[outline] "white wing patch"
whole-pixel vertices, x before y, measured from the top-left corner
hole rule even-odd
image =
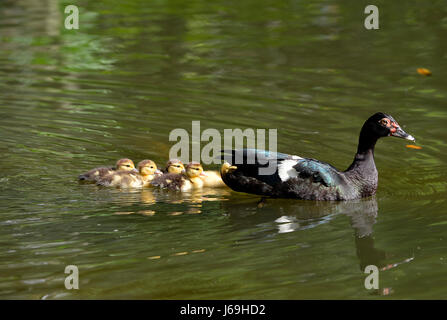
[[[289,180],[287,179],[293,178],[298,176],[298,172],[293,168],[298,162],[301,158],[297,156],[294,156],[290,159],[289,159],[282,161],[278,167],[278,174],[280,178],[283,182]]]

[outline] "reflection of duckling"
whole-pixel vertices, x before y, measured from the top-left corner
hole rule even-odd
[[[203,182],[201,178],[204,174],[203,172],[203,168],[200,163],[196,162],[190,162],[186,167],[186,171],[182,174],[165,174],[159,177],[156,177],[151,183],[152,185],[173,190],[186,191],[203,187]]]
[[[138,165],[138,169],[139,173],[126,171],[119,171],[108,175],[98,181],[96,185],[117,187],[126,188],[140,188],[149,185],[149,182],[154,179],[155,176],[161,174],[156,165],[152,160],[142,160]]]
[[[89,182],[96,182],[107,175],[114,173],[118,171],[134,171],[136,172],[134,164],[132,160],[125,158],[117,161],[114,167],[101,167],[90,170],[87,172],[79,175],[78,179],[82,181]]]
[[[202,213],[202,205],[203,201],[206,201],[206,198],[202,198],[203,192],[201,189],[194,189],[190,194],[190,196],[188,200],[189,204],[188,205],[188,210],[184,213],[191,214],[198,214]]]
[[[167,163],[165,169],[163,169],[163,173],[172,173],[179,174],[183,172],[184,172],[185,168],[183,164],[180,160],[176,159],[170,159]]]
[[[156,203],[156,198],[150,188],[143,188],[145,189],[141,190],[141,202],[145,204],[152,204]]]

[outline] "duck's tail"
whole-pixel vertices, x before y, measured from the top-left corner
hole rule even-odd
[[[282,161],[291,157],[290,155],[281,153],[255,149],[237,149],[235,150],[222,150],[221,159],[225,161],[225,162],[221,169],[222,178],[224,179],[224,182],[228,184],[230,179],[238,179],[235,177],[249,177],[271,185],[279,181],[278,173],[278,164]],[[224,175],[229,178],[225,180]]]
[[[264,165],[271,161],[283,160],[288,159],[290,155],[282,153],[274,152],[266,150],[254,149],[228,149],[226,150],[221,150],[222,154],[221,159],[226,161],[234,165]]]

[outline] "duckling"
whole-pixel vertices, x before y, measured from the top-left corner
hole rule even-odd
[[[201,180],[202,179],[204,184],[202,185],[205,187],[226,187],[226,185],[222,180],[220,172],[216,171],[204,171],[203,176],[201,176]]]
[[[174,173],[179,174],[183,172],[184,172],[185,168],[183,164],[180,160],[176,159],[170,159],[167,163],[165,169],[163,169],[163,173]]]
[[[181,160],[175,159],[170,159],[166,164],[165,168],[162,171],[163,174],[163,178],[159,177],[158,177],[156,182],[154,183],[156,184],[152,183],[150,185],[164,187],[161,185],[159,185],[159,183],[166,184],[166,181],[170,181],[175,177],[178,175],[183,175],[181,174],[185,173],[185,168]]]
[[[145,185],[148,185],[150,181],[151,181],[157,176],[158,176],[162,175],[162,171],[160,171],[154,161],[150,160],[143,160],[138,163],[138,170],[143,180],[145,181]]]
[[[151,183],[152,185],[167,189],[180,191],[184,192],[193,189],[199,189],[203,187],[204,183],[201,177],[204,176],[203,169],[202,165],[197,162],[190,162],[186,167],[185,171],[181,174],[171,173],[164,174],[161,176],[155,178]]]
[[[106,176],[106,175],[121,171],[131,172],[132,171],[137,172],[134,165],[133,161],[126,158],[124,158],[117,161],[114,167],[101,167],[90,170],[87,172],[79,175],[78,180],[86,182],[96,182]]]
[[[204,181],[203,187],[226,187],[226,185],[223,181],[219,172],[217,171],[204,171],[202,176],[201,174],[200,178]],[[165,169],[162,171],[165,173],[182,173],[185,169],[184,165],[183,164],[180,160],[176,159],[170,159],[167,163]]]
[[[144,160],[138,163],[138,173],[131,171],[118,171],[110,174],[97,181],[97,185],[104,186],[108,186],[126,188],[140,188],[149,185],[150,181],[153,180],[156,175],[161,175],[161,171],[157,169],[156,164],[151,160]]]

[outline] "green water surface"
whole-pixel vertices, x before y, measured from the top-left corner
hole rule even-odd
[[[256,299],[446,299],[447,234],[447,101],[447,3],[443,1],[374,1],[380,11],[380,30],[366,30],[363,25],[367,1],[179,0],[96,0],[8,0],[0,2],[0,299]],[[221,188],[178,194],[147,189],[126,191],[78,184],[77,175],[85,171],[127,157],[134,160],[153,159],[161,167],[166,161],[172,144],[168,134],[175,128],[191,129],[191,121],[200,121],[202,129],[255,128],[278,129],[278,151],[319,159],[345,170],[353,159],[360,128],[366,118],[379,110],[391,114],[423,149],[407,149],[408,141],[393,138],[381,139],[376,146],[376,163],[379,173],[379,188],[376,197],[351,202],[323,203],[309,201],[273,200],[258,208],[258,197]],[[80,7],[80,30],[64,29],[64,7],[70,3]],[[372,264],[380,269],[380,290],[365,290],[363,268]],[[66,265],[79,267],[79,290],[66,290],[64,285]],[[434,74],[426,78],[415,71],[424,66]]]

